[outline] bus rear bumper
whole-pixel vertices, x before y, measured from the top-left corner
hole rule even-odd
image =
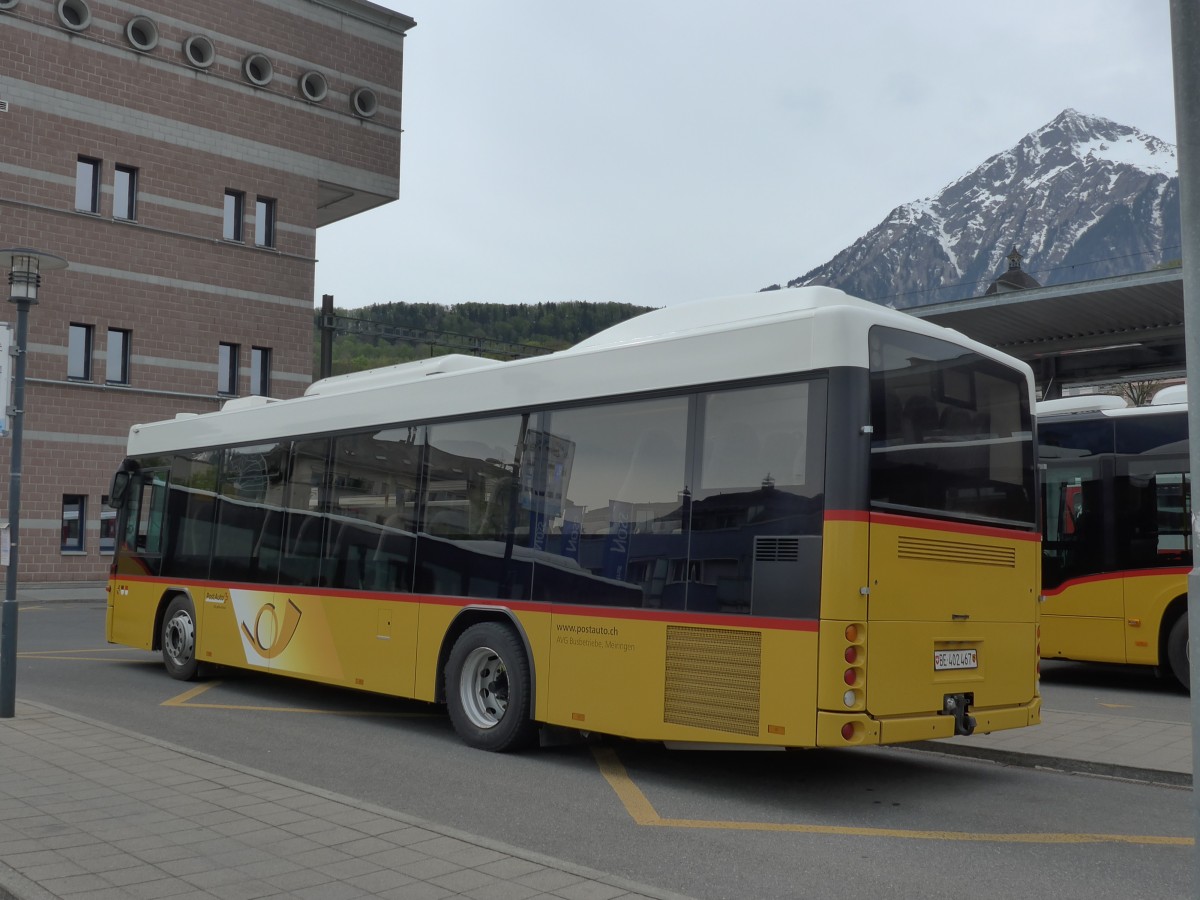
[[[817,711],[817,747],[847,747],[880,744],[891,744],[953,737],[955,733],[955,720],[952,715],[930,714],[877,719],[861,713],[840,713]],[[969,713],[975,720],[974,734],[981,734],[1033,725],[1040,723],[1041,697],[1036,695],[1028,704],[995,708],[972,708]]]

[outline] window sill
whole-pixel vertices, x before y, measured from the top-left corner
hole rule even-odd
[[[88,552],[84,550],[61,549],[59,554],[62,556],[87,556]]]

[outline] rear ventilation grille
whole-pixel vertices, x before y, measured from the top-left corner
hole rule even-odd
[[[761,632],[678,626],[667,626],[664,722],[757,737],[760,732]]]
[[[8,101],[4,100],[0,100],[0,113],[5,113],[9,111],[9,105]]]
[[[772,537],[768,536],[760,536],[755,538],[754,549],[754,561],[759,562],[798,562],[800,557],[800,538],[795,536]]]
[[[1016,568],[1016,549],[1011,546],[995,546],[963,541],[957,541],[901,535],[898,539],[898,556],[902,559],[924,560],[940,562],[953,562],[962,564],[1012,568]]]

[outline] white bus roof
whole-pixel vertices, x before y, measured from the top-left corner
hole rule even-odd
[[[130,429],[128,453],[138,455],[271,440],[413,422],[557,405],[571,402],[819,370],[838,366],[869,367],[867,332],[873,325],[885,325],[947,340],[1014,367],[1031,379],[1029,366],[945,328],[827,287],[808,287],[706,300],[659,309],[619,324],[559,353],[502,363],[465,356],[442,357],[323,380],[311,385],[302,397],[239,409],[237,403],[224,410],[183,419],[135,425]]]

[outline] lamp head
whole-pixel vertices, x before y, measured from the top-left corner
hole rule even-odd
[[[36,303],[41,270],[50,271],[68,268],[68,261],[56,255],[28,248],[11,248],[0,250],[0,265],[9,268],[10,302],[18,303],[23,302]]]

